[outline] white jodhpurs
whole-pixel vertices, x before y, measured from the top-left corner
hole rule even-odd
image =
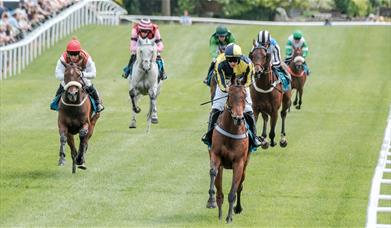
[[[220,111],[222,111],[224,110],[224,106],[227,100],[227,97],[220,99],[213,102],[212,107],[212,109],[216,109]],[[244,113],[252,111],[252,102],[250,94],[250,89],[248,88],[246,88],[246,101]],[[217,85],[216,90],[214,96],[214,100],[228,95],[227,93],[222,92],[218,86]]]

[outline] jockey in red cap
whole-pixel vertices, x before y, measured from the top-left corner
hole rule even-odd
[[[132,66],[136,59],[137,45],[137,41],[139,37],[143,38],[154,39],[157,46],[158,55],[156,61],[158,65],[159,71],[159,79],[163,80],[167,79],[164,69],[164,62],[160,54],[163,50],[164,47],[159,30],[157,25],[152,23],[149,19],[141,19],[138,23],[134,24],[132,28],[131,37],[130,47],[131,57],[128,64],[124,69],[123,77],[126,78],[131,74],[132,70]]]
[[[79,66],[82,70],[82,77],[84,78],[85,86],[87,92],[95,101],[97,112],[101,112],[104,108],[102,104],[97,91],[94,87],[90,79],[94,79],[96,76],[96,69],[95,64],[90,55],[86,51],[82,49],[79,41],[74,37],[67,45],[66,49],[60,57],[58,61],[57,60],[57,65],[55,71],[56,78],[61,81],[60,85],[56,93],[55,101],[64,90],[64,75],[65,67],[62,62],[68,63],[72,62]],[[50,108],[55,109],[54,106]]]

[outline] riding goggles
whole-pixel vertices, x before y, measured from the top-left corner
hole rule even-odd
[[[70,56],[77,56],[81,53],[78,51],[74,52],[68,52],[66,53]]]
[[[227,61],[233,63],[233,62],[237,62],[238,63],[239,62],[239,58],[237,57],[227,57],[227,59],[226,57]]]

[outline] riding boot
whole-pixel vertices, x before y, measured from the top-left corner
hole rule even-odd
[[[206,77],[203,81],[203,83],[207,85],[208,86],[210,86],[211,81],[211,77],[213,70],[215,66],[215,62],[213,61],[212,61],[210,66],[208,70],[207,76]]]
[[[158,64],[159,72],[159,79],[161,80],[165,80],[167,79],[167,75],[166,75],[164,67],[164,62],[160,55],[158,57],[157,55],[156,62]]]
[[[257,135],[256,124],[254,115],[255,114],[251,111],[244,113],[244,116],[247,123],[249,127],[249,129],[253,136],[254,136],[253,139],[254,146],[257,147],[261,146],[261,142],[258,137]]]
[[[204,134],[203,138],[202,136],[202,140],[205,144],[210,145],[211,145],[212,139],[212,135],[214,127],[216,123],[221,112],[217,109],[212,109],[212,111],[210,113],[208,125],[208,130],[206,134]]]
[[[134,63],[136,59],[136,54],[132,54],[131,56],[128,64],[127,67],[125,67],[123,71],[124,71],[122,75],[122,77],[126,79],[127,77],[128,79],[129,74],[130,76],[132,72],[132,68]]]
[[[86,90],[89,95],[94,99],[96,107],[96,112],[100,112],[104,110],[104,106],[103,106],[98,93],[94,86],[92,85],[88,87],[87,86]]]
[[[56,92],[55,96],[50,105],[51,110],[57,110],[58,108],[58,104],[60,97],[60,96],[64,91],[64,89],[62,85],[60,84]]]
[[[56,97],[63,93],[64,91],[64,89],[62,85],[60,83],[59,87],[56,92],[55,97]]]

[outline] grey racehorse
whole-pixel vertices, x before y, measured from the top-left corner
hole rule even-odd
[[[157,52],[157,48],[154,39],[143,39],[139,36],[138,43],[137,54],[137,58],[134,64],[131,77],[129,77],[129,95],[131,99],[132,111],[132,118],[130,123],[129,128],[136,128],[136,114],[140,112],[141,110],[138,104],[141,95],[149,95],[150,99],[150,106],[149,111],[147,115],[147,127],[146,131],[149,132],[150,124],[153,123],[155,124],[158,123],[157,106],[157,97],[159,94],[162,81],[158,82],[158,67],[156,62]]]

